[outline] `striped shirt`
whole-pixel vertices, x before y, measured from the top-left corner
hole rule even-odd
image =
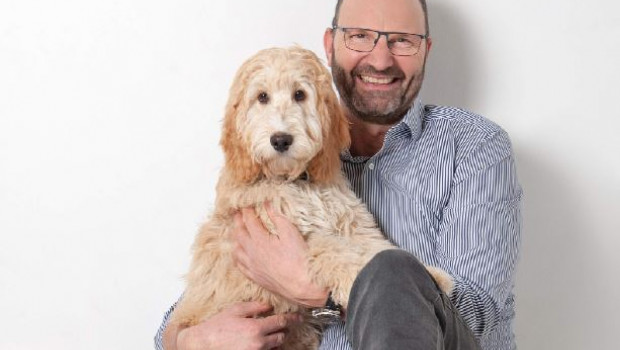
[[[500,127],[480,116],[455,108],[422,105],[418,98],[402,120],[387,132],[382,149],[372,157],[352,157],[347,151],[342,155],[343,169],[355,192],[366,204],[375,217],[383,233],[395,244],[417,256],[422,262],[443,268],[454,278],[455,286],[451,299],[465,321],[480,341],[483,349],[516,349],[512,323],[515,315],[513,290],[515,271],[520,244],[521,219],[520,214],[521,188],[517,180],[514,158],[508,136]],[[344,324],[336,324],[325,329],[320,350],[339,350],[352,349],[346,340]],[[169,310],[155,340],[157,350],[161,348],[161,334],[170,312]]]
[[[515,314],[513,289],[516,263],[518,258],[521,225],[520,206],[522,191],[517,179],[514,158],[508,136],[500,127],[480,116],[456,108],[425,106],[418,99],[402,121],[389,130],[385,137],[383,148],[373,157],[353,157],[345,152],[343,156],[343,169],[356,193],[366,204],[375,217],[382,231],[392,242],[415,255],[426,264],[441,267],[455,279],[455,288],[451,296],[453,303],[481,343],[483,349],[516,349],[512,327]],[[340,324],[325,330],[321,350],[350,349],[345,337],[344,326]]]

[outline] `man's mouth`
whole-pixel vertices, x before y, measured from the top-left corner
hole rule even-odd
[[[358,77],[365,83],[381,85],[387,85],[392,83],[396,81],[397,79],[398,78],[388,77],[376,77],[364,75],[359,75]]]

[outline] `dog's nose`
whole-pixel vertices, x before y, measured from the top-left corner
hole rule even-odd
[[[275,150],[279,152],[283,152],[287,151],[289,147],[293,142],[293,136],[289,134],[281,133],[276,133],[271,136],[270,141],[271,144]]]

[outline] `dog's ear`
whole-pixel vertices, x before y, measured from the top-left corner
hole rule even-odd
[[[228,173],[233,177],[233,181],[239,183],[249,183],[255,180],[260,174],[260,167],[252,158],[249,152],[249,146],[240,133],[237,127],[237,119],[240,113],[246,113],[247,107],[244,98],[249,76],[248,71],[249,60],[241,66],[234,79],[229,94],[229,98],[226,107],[221,137],[220,144],[224,152],[225,160],[225,166],[229,171]]]
[[[320,116],[322,126],[323,146],[322,150],[311,160],[308,169],[309,176],[312,181],[321,183],[331,182],[341,171],[340,153],[350,145],[349,123],[340,105],[337,97],[331,85],[331,76],[325,66],[315,57],[316,68],[318,72],[316,81],[317,97],[317,110]]]

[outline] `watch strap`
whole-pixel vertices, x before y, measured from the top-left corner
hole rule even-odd
[[[332,292],[330,291],[325,305],[324,307],[312,309],[311,313],[313,317],[317,319],[323,323],[330,324],[339,322],[342,318],[342,306],[334,301],[332,297]]]

